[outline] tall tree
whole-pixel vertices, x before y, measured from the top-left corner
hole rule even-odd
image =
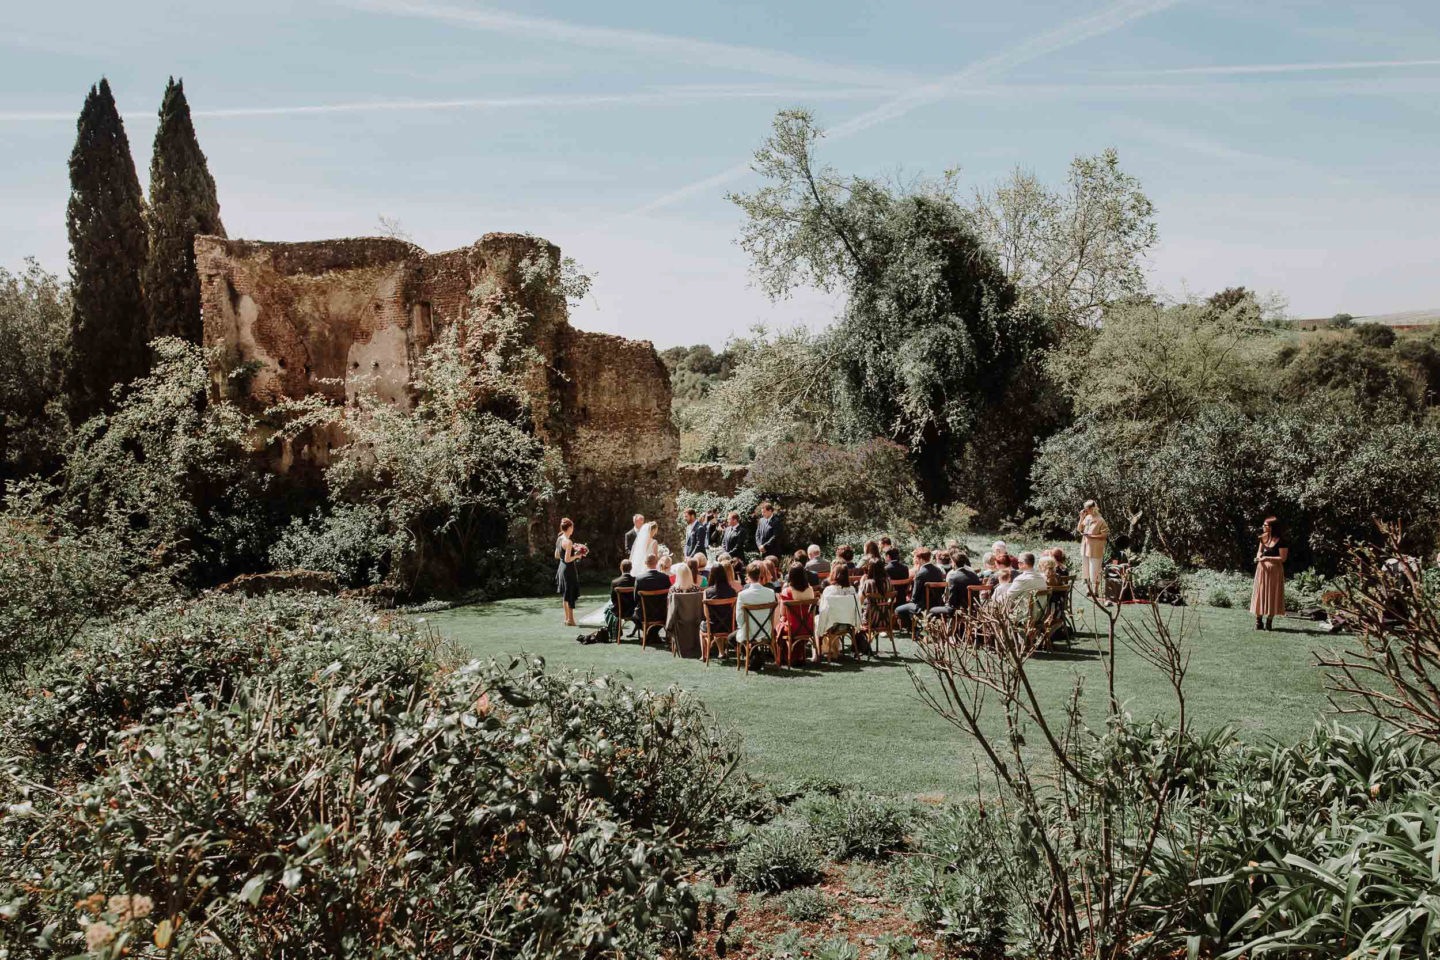
[[[197,234],[225,236],[215,184],[196,137],[182,83],[172,77],[168,82],[161,105],[150,170],[150,198],[151,230],[145,282],[152,336],[176,336],[199,344],[202,339],[199,280],[195,265],[194,239]]]
[[[71,192],[67,209],[72,299],[71,355],[66,378],[67,404],[72,421],[78,422],[110,407],[112,386],[140,377],[147,371],[147,318],[142,279],[147,247],[144,200],[122,121],[106,79],[89,91],[77,123],[77,139],[69,161]]]

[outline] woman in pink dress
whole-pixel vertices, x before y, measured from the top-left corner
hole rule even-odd
[[[1256,554],[1256,569],[1250,611],[1256,617],[1256,630],[1273,630],[1273,617],[1285,614],[1284,565],[1288,557],[1288,545],[1279,532],[1276,517],[1265,518]]]

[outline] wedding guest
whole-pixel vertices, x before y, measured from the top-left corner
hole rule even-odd
[[[819,545],[811,544],[807,550],[806,568],[816,578],[815,583],[817,584],[829,575],[831,565],[829,561],[824,559]]]
[[[1070,570],[1068,564],[1068,559],[1063,549],[1059,547],[1054,547],[1048,552],[1055,562],[1056,575],[1062,579],[1068,579],[1070,575]]]
[[[890,548],[896,545],[890,541],[890,535],[888,534],[880,538],[880,557],[886,557],[890,556]]]
[[[885,548],[886,572],[887,578],[892,581],[908,580],[910,576],[909,567],[901,561],[899,548],[892,545]]]
[[[832,642],[831,638],[840,628],[849,627],[852,631],[859,622],[859,610],[854,588],[850,586],[849,568],[844,565],[837,565],[832,568],[828,584],[821,595],[816,626],[817,637],[822,638],[821,643],[827,645]],[[817,647],[816,656],[817,660],[820,652]]]
[[[708,584],[708,574],[709,568],[708,559],[705,553],[701,552],[696,554],[691,558],[692,572],[695,576],[697,585],[705,588]]]
[[[843,565],[849,568],[853,569],[855,556],[854,549],[850,544],[843,544],[836,550],[836,561],[832,566],[832,570],[834,565]]]
[[[705,594],[707,600],[720,600],[736,598],[737,592],[733,576],[733,567],[728,563],[716,563],[714,570],[714,576]],[[719,632],[729,634],[734,632],[733,608],[723,607],[712,611],[712,626]]]
[[[673,571],[674,562],[672,556],[667,553],[659,557],[657,565],[657,569],[668,578],[670,585],[673,585],[675,581],[675,575]]]
[[[913,630],[913,622],[926,603],[926,583],[944,583],[945,574],[940,567],[932,562],[932,553],[928,548],[920,547],[914,551],[913,581],[909,600],[896,608],[896,613],[903,627]]]
[[[728,514],[727,523],[722,535],[722,550],[732,559],[744,560],[744,536],[739,513],[733,511]]]
[[[1109,526],[1101,515],[1095,500],[1088,500],[1084,503],[1075,531],[1081,535],[1081,552],[1084,576],[1095,596],[1103,596],[1104,582],[1103,564],[1107,540],[1110,534]]]
[[[737,595],[737,617],[741,618],[740,633],[746,642],[759,642],[773,639],[774,622],[765,618],[763,612],[755,611],[753,615],[744,615],[743,608],[747,606],[764,607],[776,603],[776,592],[764,582],[766,571],[764,562],[757,560],[751,562],[746,568],[747,585]]]
[[[885,602],[890,595],[891,589],[884,562],[879,559],[871,559],[865,568],[858,592],[861,616],[860,623],[866,649],[860,650],[862,645],[857,639],[857,652],[868,652],[872,649],[878,651],[878,644],[875,640],[879,633],[889,629],[889,608]]]
[[[625,594],[617,594],[617,590],[621,588],[635,588],[636,580],[632,573],[632,561],[627,558],[620,562],[620,576],[611,581],[611,600],[615,604],[616,618],[620,621],[626,621],[632,618],[635,611],[635,596],[633,592]]]
[[[1255,559],[1256,567],[1250,612],[1256,617],[1256,630],[1272,630],[1274,616],[1285,614],[1284,579],[1284,565],[1288,557],[1288,544],[1280,534],[1277,518],[1271,516],[1264,519]]]
[[[672,584],[669,576],[658,569],[659,559],[652,554],[646,558],[646,571],[636,578],[637,610],[637,618],[642,616],[653,623],[663,623],[667,612],[665,597],[640,597],[640,593],[659,591],[668,592]]]
[[[933,614],[953,615],[957,612],[968,610],[969,598],[969,587],[980,585],[980,577],[970,566],[969,556],[962,551],[957,551],[952,557],[952,565],[946,576],[946,585],[944,605],[929,611]]]
[[[1058,573],[1058,566],[1053,555],[1043,554],[1036,562],[1036,572],[1044,579],[1047,589],[1058,587],[1060,583],[1060,577]]]
[[[624,537],[624,545],[623,554],[626,556],[631,556],[635,541],[645,523],[644,515],[636,513],[632,518],[633,524],[633,528],[627,531]]]
[[[1035,571],[1035,555],[1027,552],[1020,555],[1017,559],[1017,569],[996,588],[992,597],[992,602],[1005,607],[1014,607],[1023,602],[1027,594],[1035,593],[1045,590],[1047,586],[1044,578]]]
[[[574,608],[579,596],[579,586],[577,564],[584,554],[584,547],[573,542],[572,538],[574,523],[568,518],[561,519],[555,550],[555,558],[558,562],[556,575],[557,593],[561,595],[565,626],[577,626],[574,615]]]
[[[1008,568],[1013,569],[1016,565],[1016,559],[1009,553],[1007,545],[1004,541],[998,540],[993,543],[989,556],[993,560],[995,569]]]
[[[710,521],[713,515],[709,514],[697,519],[696,511],[692,508],[687,508],[684,512],[686,520],[685,555],[692,556],[705,553],[710,541],[711,533]]]
[[[782,524],[780,519],[776,514],[773,504],[767,501],[760,505],[761,519],[757,525],[755,541],[757,551],[762,557],[778,554],[782,538]]]
[[[669,594],[667,614],[665,625],[666,635],[677,655],[691,659],[698,659],[700,655],[699,627],[703,614],[703,592],[694,580],[690,563],[675,564],[676,581]]]
[[[862,553],[862,557],[859,565],[862,569],[867,568],[870,562],[881,558],[880,546],[877,540],[869,540],[864,543]]]
[[[789,662],[788,649],[790,637],[801,635],[814,635],[814,608],[794,608],[782,606],[783,614],[779,628],[781,636],[786,642],[777,646],[777,662]],[[810,582],[808,573],[802,563],[793,563],[790,568],[785,582],[778,596],[782,604],[793,601],[808,601],[816,599],[816,592]]]

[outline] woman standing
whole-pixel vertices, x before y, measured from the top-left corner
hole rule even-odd
[[[572,519],[564,518],[560,524],[560,534],[556,541],[555,557],[558,561],[557,574],[557,593],[561,594],[566,626],[577,626],[574,615],[574,608],[579,596],[579,587],[577,565],[586,552],[584,545],[573,542],[572,537],[574,527]]]
[[[1274,516],[1265,518],[1256,556],[1256,570],[1250,611],[1256,617],[1256,630],[1273,630],[1273,616],[1285,614],[1284,565],[1288,557],[1288,545],[1279,533],[1277,520]]]

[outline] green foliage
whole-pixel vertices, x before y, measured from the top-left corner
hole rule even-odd
[[[251,459],[251,418],[226,401],[204,402],[209,380],[206,357],[199,347],[176,338],[161,338],[151,345],[155,358],[152,373],[130,384],[120,405],[110,415],[94,418],[77,428],[52,499],[55,511],[76,527],[107,539],[112,548],[124,551],[134,571],[162,570],[175,581],[193,584],[212,583],[264,553],[268,538],[269,480]]]
[[[1024,300],[1036,307],[1058,327],[1093,326],[1110,304],[1141,296],[1145,290],[1144,266],[1147,254],[1158,241],[1153,205],[1137,179],[1121,170],[1117,153],[1113,148],[1095,156],[1074,158],[1062,190],[1048,188],[1032,173],[1017,166],[1008,179],[988,191],[977,190],[971,208],[974,223]]]
[[[751,194],[729,196],[747,215],[739,244],[751,255],[754,280],[774,298],[803,285],[844,292],[847,301],[840,323],[817,339],[763,358],[773,368],[755,383],[773,403],[777,390],[783,398],[778,406],[781,422],[800,428],[813,423],[816,439],[851,440],[879,435],[907,446],[930,503],[951,501],[951,468],[979,423],[1009,395],[1011,384],[1033,373],[1031,361],[1048,336],[1048,328],[1028,311],[1016,309],[1016,291],[971,225],[971,217],[955,197],[949,181],[901,192],[864,177],[846,177],[817,164],[813,151],[823,133],[805,111],[783,111],[775,117],[772,135],[755,154],[755,164],[768,183]],[[808,419],[798,414],[816,407],[834,412]],[[829,422],[839,427],[827,437]]]
[[[78,658],[104,657],[58,697],[57,720],[95,716],[84,736],[105,738],[104,761],[59,795],[35,788],[35,766],[24,758],[8,764],[0,788],[28,819],[24,833],[5,832],[2,883],[19,896],[7,909],[6,941],[73,953],[81,934],[114,950],[152,938],[188,952],[218,941],[239,955],[502,956],[506,957],[649,956],[688,940],[699,919],[689,863],[728,834],[728,811],[744,808],[745,791],[732,777],[736,749],[695,701],[677,690],[661,694],[632,690],[602,678],[547,675],[538,661],[444,669],[413,627],[334,600],[212,601],[115,630],[113,656],[98,638]],[[118,895],[148,898],[148,913],[116,911]],[[34,738],[41,718],[30,717],[24,728]]]
[[[1153,589],[1176,583],[1181,580],[1181,571],[1175,561],[1168,556],[1157,551],[1151,551],[1142,555],[1140,559],[1131,566],[1132,582],[1137,586],[1148,589]]]
[[[1006,873],[1025,858],[1013,859],[1006,824],[996,816],[986,816],[979,808],[969,805],[948,805],[922,823],[917,833],[916,852],[904,860],[901,887],[907,891],[907,910],[933,929],[947,942],[982,957],[1003,956],[1008,910],[1007,894],[1012,885]]]
[[[1368,413],[1377,413],[1388,419],[1419,413],[1434,401],[1434,375],[1440,364],[1440,355],[1431,344],[1417,340],[1406,341],[1405,350],[1369,345],[1358,333],[1352,337],[1318,339],[1303,343],[1299,349],[1285,354],[1279,388],[1281,397],[1293,402],[1315,399],[1330,405],[1344,404]],[[1386,327],[1362,327],[1359,331],[1376,330],[1394,334]]]
[[[807,827],[784,821],[778,821],[766,825],[755,831],[744,844],[737,855],[734,878],[737,887],[742,890],[764,892],[778,892],[818,882],[822,877],[822,861],[814,839]]]
[[[1329,326],[1333,329],[1346,330],[1354,327],[1354,317],[1347,313],[1337,313],[1331,318]]]
[[[1430,553],[1438,535],[1435,518],[1440,515],[1440,489],[1421,478],[1440,475],[1440,432],[1424,425],[1376,419],[1352,408],[1276,407],[1254,415],[1232,405],[1215,404],[1157,434],[1122,423],[1086,419],[1045,442],[1034,467],[1032,504],[1055,529],[1070,529],[1076,503],[1096,498],[1116,534],[1126,532],[1128,518],[1134,518],[1136,545],[1216,568],[1243,569],[1253,563],[1260,518],[1277,514],[1289,542],[1291,568],[1313,561],[1322,571],[1334,570],[1342,560],[1347,540],[1375,538],[1374,517],[1403,523],[1408,545],[1416,553]]]
[[[150,169],[149,246],[143,277],[150,321],[150,337],[173,336],[198,344],[202,341],[199,279],[195,266],[194,239],[197,234],[225,236],[214,182],[196,137],[182,83],[170,77],[160,107]]]
[[[148,246],[144,201],[121,118],[106,78],[88,92],[78,123],[77,138],[69,160],[71,191],[67,209],[72,303],[70,362],[64,382],[71,421],[77,423],[112,407],[111,388],[143,376],[147,367],[147,314],[141,280]]]
[[[269,562],[277,570],[311,570],[333,573],[341,584],[352,588],[381,583],[392,566],[392,559],[403,552],[406,543],[387,529],[384,515],[379,506],[372,503],[355,504],[342,502],[334,505],[328,513],[321,511],[307,518],[294,518],[289,526],[281,530],[268,555]]]
[[[747,530],[753,529],[749,526],[757,515],[761,497],[753,487],[741,487],[732,497],[724,497],[712,493],[681,490],[677,498],[677,509],[682,515],[685,508],[694,508],[699,516],[714,510],[721,525],[730,512],[738,513]]]
[[[855,859],[876,860],[887,857],[904,849],[913,814],[911,807],[902,801],[849,791],[836,795],[818,793],[808,795],[795,804],[790,813],[808,826],[811,835],[827,857],[839,861]]]
[[[57,465],[69,427],[64,413],[60,386],[67,366],[72,308],[69,290],[57,277],[44,271],[34,259],[26,260],[23,272],[12,273],[0,266],[0,481],[51,470]]]
[[[881,440],[845,447],[818,443],[780,444],[765,450],[750,467],[746,485],[778,503],[783,511],[791,544],[833,544],[839,534],[875,525],[898,531],[914,529],[927,514],[904,447]]]
[[[446,592],[472,585],[479,553],[510,538],[510,527],[528,519],[533,509],[550,497],[563,473],[558,451],[546,447],[534,434],[530,407],[521,372],[539,362],[526,340],[527,313],[509,301],[498,307],[480,301],[478,290],[470,313],[444,329],[417,362],[411,384],[417,396],[409,411],[361,389],[347,406],[335,406],[319,396],[278,404],[267,416],[284,425],[277,437],[291,437],[322,425],[339,425],[348,439],[325,472],[330,505],[327,515],[293,529],[277,548],[281,559],[310,559],[332,565],[349,579],[382,577],[407,592]],[[312,549],[299,545],[308,527],[326,541]],[[365,530],[375,530],[367,546]]]
[[[814,922],[822,920],[831,914],[834,908],[833,902],[823,893],[813,887],[804,887],[783,892],[776,897],[778,904],[787,917],[798,922]]]
[[[1369,323],[1360,325],[1355,328],[1354,335],[1362,345],[1375,349],[1387,349],[1395,345],[1396,337],[1394,330],[1382,324]]]

